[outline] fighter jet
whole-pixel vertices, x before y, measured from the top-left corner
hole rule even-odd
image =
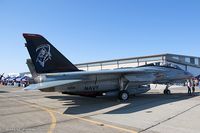
[[[110,70],[86,71],[80,70],[74,65],[63,55],[48,41],[42,36],[38,34],[34,34],[24,33],[23,35],[26,41],[25,45],[30,55],[31,60],[27,60],[27,64],[36,83],[29,86],[24,89],[27,90],[38,90],[46,92],[52,92],[56,91],[64,94],[68,94],[86,96],[91,96],[93,97],[105,95],[116,95],[121,100],[127,100],[131,94],[137,94],[144,93],[150,90],[150,84],[166,84],[167,86],[165,90],[164,89],[164,94],[170,94],[169,85],[179,82],[183,82],[187,79],[191,78],[191,74],[181,69],[177,66],[167,65],[163,66],[147,65],[139,67],[127,68],[122,68]]]

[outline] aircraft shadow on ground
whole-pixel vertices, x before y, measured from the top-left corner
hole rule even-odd
[[[56,99],[60,101],[64,101],[63,105],[64,107],[67,106],[67,109],[63,112],[66,114],[79,114],[88,113],[100,110],[106,108],[114,106],[120,104],[120,102],[116,101],[116,99],[112,97],[101,97],[93,98],[89,97],[75,96],[64,95],[62,96],[46,96],[46,98]]]
[[[87,97],[71,96],[64,96],[66,95],[60,96],[46,96],[46,98],[56,99],[60,101],[64,101],[63,106],[67,106],[67,108],[64,112],[64,114],[79,114],[90,113],[115,106],[120,104],[124,104],[125,103],[125,105],[121,107],[113,109],[103,112],[105,114],[123,114],[132,113],[140,111],[145,110],[158,106],[166,104],[172,104],[179,101],[184,100],[188,100],[186,99],[192,98],[199,95],[197,92],[196,95],[188,96],[188,94],[182,93],[175,93],[171,95],[155,94],[144,94],[136,96],[131,96],[129,100],[125,102],[120,102],[119,100],[116,100],[116,97],[103,97],[91,98]]]

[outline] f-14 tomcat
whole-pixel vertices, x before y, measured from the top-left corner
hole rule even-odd
[[[29,86],[24,89],[29,90],[35,89],[46,92],[52,92],[54,91],[61,92],[64,94],[68,94],[86,96],[116,95],[122,100],[127,100],[130,94],[137,94],[144,93],[150,90],[150,84],[166,84],[167,86],[165,90],[164,89],[164,94],[170,94],[169,85],[171,84],[183,81],[183,82],[187,79],[191,78],[191,74],[181,69],[177,66],[162,66],[148,65],[139,67],[127,68],[116,69],[110,70],[88,71],[84,71],[80,70],[74,65],[64,56],[48,41],[42,36],[37,34],[32,34],[24,33],[23,35],[26,41],[25,45],[27,48],[31,58],[27,63],[31,72],[36,83]]]

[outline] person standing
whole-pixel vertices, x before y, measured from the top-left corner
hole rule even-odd
[[[195,86],[198,87],[199,87],[199,79],[197,78],[195,78]]]
[[[191,80],[192,86],[192,93],[195,93],[195,79],[193,79]]]
[[[191,81],[189,80],[187,80],[188,93],[190,96],[191,92]]]
[[[0,79],[0,83],[2,83],[2,81],[4,73],[2,75],[1,73]]]

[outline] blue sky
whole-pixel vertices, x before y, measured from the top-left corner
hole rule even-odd
[[[0,0],[0,44],[1,48],[0,55],[1,59],[0,72],[21,72],[28,71],[25,61],[29,56],[27,51],[24,45],[25,41],[21,33],[37,33],[42,35],[45,37],[70,60],[74,63],[79,63],[128,57],[141,56],[146,55],[166,53],[183,54],[187,55],[200,56],[200,0],[56,0]]]

